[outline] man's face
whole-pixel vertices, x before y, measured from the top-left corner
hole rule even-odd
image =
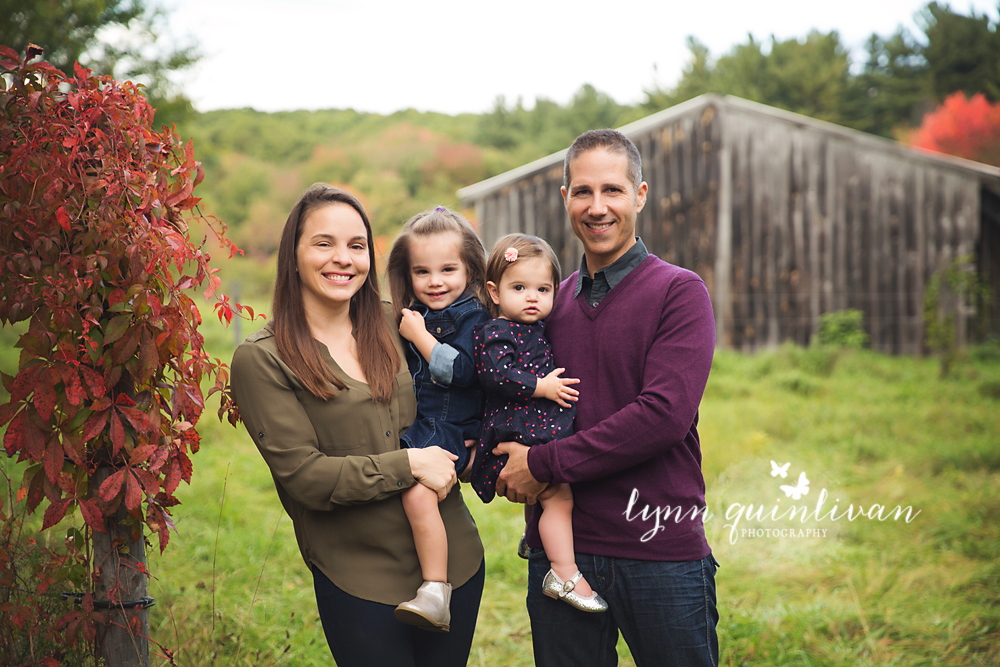
[[[636,215],[643,209],[646,200],[647,184],[643,181],[636,192],[628,176],[628,159],[626,155],[599,147],[580,154],[570,163],[570,184],[561,190],[575,235],[583,242],[589,272],[591,276],[620,258],[635,242]]]

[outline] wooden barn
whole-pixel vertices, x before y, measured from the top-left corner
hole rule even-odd
[[[820,314],[850,308],[862,310],[873,349],[895,353],[918,353],[923,348],[923,293],[933,274],[959,257],[975,253],[978,276],[993,288],[993,330],[1000,291],[1000,169],[957,158],[914,151],[892,141],[734,97],[704,95],[620,128],[638,147],[649,192],[646,208],[638,215],[637,230],[650,252],[669,262],[694,270],[704,279],[713,299],[719,345],[749,351],[791,340],[805,345],[818,329]],[[577,269],[582,247],[572,232],[560,193],[564,150],[458,191],[465,205],[473,207],[487,249],[506,232],[523,231],[546,238],[560,255],[565,275]],[[959,321],[959,335],[967,341],[976,315],[968,306]]]

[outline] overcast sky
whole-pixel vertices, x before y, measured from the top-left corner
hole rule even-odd
[[[757,39],[803,37],[811,30],[837,30],[859,61],[865,40],[873,31],[885,36],[901,25],[920,35],[914,16],[926,0],[845,0],[831,1],[743,0],[604,0],[514,0],[487,2],[448,0],[405,1],[323,0],[163,0],[169,12],[171,34],[195,38],[204,54],[201,64],[181,77],[182,88],[199,110],[250,107],[263,111],[340,108],[387,113],[406,108],[452,113],[489,111],[499,94],[512,103],[520,96],[529,108],[538,96],[564,103],[586,82],[623,104],[643,101],[645,89],[675,84],[688,57],[686,36],[696,36],[717,57],[752,33]],[[994,0],[957,0],[949,4],[966,15],[971,8],[997,19]]]

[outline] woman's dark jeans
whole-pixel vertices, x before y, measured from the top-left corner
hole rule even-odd
[[[431,632],[401,623],[394,616],[394,606],[360,599],[352,596],[339,589],[316,567],[312,568],[319,613],[327,640],[338,667],[462,667],[468,663],[485,577],[485,561],[477,573],[467,582],[452,591],[450,633]]]

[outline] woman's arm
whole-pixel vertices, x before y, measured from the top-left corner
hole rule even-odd
[[[411,486],[416,480],[407,451],[398,449],[380,454],[364,455],[330,456],[320,450],[316,428],[338,429],[348,425],[335,423],[314,425],[295,393],[295,376],[274,354],[259,343],[248,342],[240,346],[234,355],[231,371],[231,381],[234,397],[245,425],[275,479],[295,501],[312,510],[332,510],[339,505],[349,505],[381,500]],[[431,487],[439,491],[447,485],[441,483],[432,466],[432,472],[423,472]],[[398,434],[390,433],[387,437],[398,439]]]

